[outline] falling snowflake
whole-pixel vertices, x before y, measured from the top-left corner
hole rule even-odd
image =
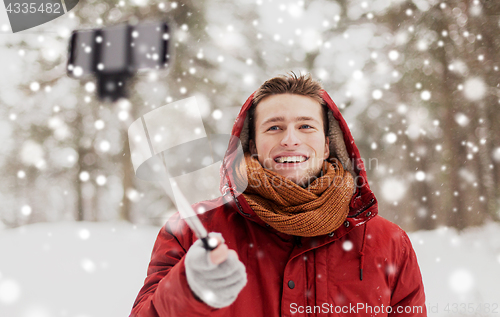
[[[106,184],[107,180],[107,178],[103,175],[98,175],[96,179],[96,183],[100,186],[104,186]]]
[[[81,261],[81,266],[83,269],[84,270],[89,273],[93,273],[96,269],[96,267],[95,263],[91,260],[87,258],[86,258]]]
[[[126,192],[126,195],[129,200],[133,202],[138,202],[140,199],[141,198],[139,192],[136,190],[132,188],[128,188]]]
[[[398,52],[395,50],[391,50],[388,55],[390,60],[394,61],[398,59],[399,57],[399,52]]]
[[[79,66],[75,66],[77,67],[74,67],[72,71],[74,76],[76,77],[80,77],[83,73],[83,69]]]
[[[469,79],[464,83],[464,87],[463,92],[466,98],[472,101],[475,101],[483,99],[485,97],[487,89],[485,84],[482,78],[476,77],[474,78]]]
[[[96,120],[94,124],[94,127],[98,130],[102,130],[105,126],[105,124],[103,120]]]
[[[500,162],[500,147],[499,147],[495,149],[493,153],[493,159],[498,162]]]
[[[128,119],[129,117],[129,112],[126,110],[122,110],[118,113],[118,117],[120,121],[124,121]]]
[[[472,289],[474,285],[474,277],[468,270],[464,269],[458,269],[454,271],[453,271],[449,277],[449,285],[452,290],[457,293],[466,293]]]
[[[27,216],[31,215],[32,211],[32,208],[28,205],[23,205],[21,209],[21,213],[25,216]]]
[[[90,235],[90,231],[88,229],[84,228],[80,230],[79,229],[78,235],[82,240],[86,240],[89,239]]]
[[[431,97],[431,93],[429,91],[425,90],[423,92],[422,90],[421,96],[420,94],[422,100],[428,101],[428,99],[429,101]]]
[[[9,304],[11,304],[15,302],[19,299],[21,292],[21,288],[18,282],[12,279],[3,279],[1,280],[0,281],[0,303]]]
[[[417,171],[415,174],[415,179],[418,181],[424,181],[426,179],[426,175],[425,172],[421,171]]]
[[[111,146],[110,142],[106,140],[102,140],[99,144],[99,149],[103,152],[107,152],[109,151]]]
[[[24,164],[31,165],[36,165],[43,161],[44,152],[42,146],[35,142],[31,140],[26,140],[23,144],[20,155],[21,156],[21,160]]]
[[[221,110],[217,109],[212,112],[212,117],[216,120],[217,120],[221,119],[223,114]]]
[[[377,100],[381,99],[383,95],[382,91],[377,89],[376,91],[375,89],[372,93],[372,95],[373,99]]]
[[[353,243],[351,241],[347,240],[343,242],[342,247],[345,251],[349,251],[353,249]]]
[[[396,142],[397,140],[397,135],[395,133],[391,132],[389,133],[385,136],[385,138],[386,142],[390,144],[392,144]]]
[[[457,113],[454,117],[455,121],[461,126],[463,127],[468,125],[470,121],[468,117],[465,114],[461,113]]]
[[[89,180],[90,176],[88,172],[86,171],[82,171],[79,175],[80,180],[83,182],[85,182]]]
[[[95,84],[92,82],[87,82],[85,85],[85,90],[90,93],[94,92],[95,90]]]
[[[390,178],[386,180],[385,180],[382,185],[382,197],[387,201],[399,201],[403,198],[406,193],[407,189],[406,186],[403,181],[394,178]]]
[[[37,82],[32,82],[30,85],[30,89],[35,92],[39,90],[40,88],[40,84]]]

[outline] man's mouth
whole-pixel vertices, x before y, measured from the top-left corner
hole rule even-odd
[[[301,163],[308,160],[310,158],[303,156],[281,156],[283,157],[278,157],[273,160],[278,163]]]

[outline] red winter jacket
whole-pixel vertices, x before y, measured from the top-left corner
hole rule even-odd
[[[196,299],[187,283],[183,257],[197,238],[178,214],[171,217],[161,230],[155,243],[145,282],[134,304],[131,317],[180,316],[396,316],[426,316],[424,289],[416,256],[407,235],[401,228],[378,215],[377,201],[366,180],[366,172],[358,151],[347,125],[336,106],[327,93],[323,91],[323,98],[332,112],[340,127],[347,152],[354,164],[358,188],[351,201],[349,215],[343,226],[328,235],[309,238],[299,238],[278,232],[264,223],[251,209],[242,195],[236,196],[231,186],[231,157],[227,154],[222,165],[222,190],[224,197],[195,204],[195,210],[202,205],[206,211],[200,218],[209,232],[221,232],[229,248],[234,249],[246,267],[248,282],[232,305],[221,309],[215,309]],[[236,148],[252,98],[251,95],[242,108],[234,125],[227,153]]]

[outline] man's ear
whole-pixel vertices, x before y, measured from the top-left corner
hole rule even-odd
[[[330,156],[330,147],[329,138],[327,137],[325,137],[325,150],[324,155],[325,155],[324,159],[328,159]]]
[[[251,155],[256,155],[257,153],[256,145],[253,139],[249,141],[249,148]]]

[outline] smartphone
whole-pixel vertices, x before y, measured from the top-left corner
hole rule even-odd
[[[167,67],[170,58],[169,49],[170,29],[165,21],[159,22],[148,22],[135,25],[122,24],[99,29],[74,31],[70,39],[67,69],[68,76],[79,78],[91,75],[100,76],[111,75],[132,74],[143,69],[158,69]]]

